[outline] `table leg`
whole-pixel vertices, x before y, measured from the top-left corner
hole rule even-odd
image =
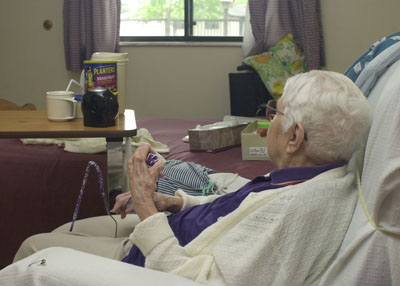
[[[124,170],[123,165],[124,161],[123,154],[123,138],[106,138],[107,146],[107,158],[108,180],[108,192],[109,194],[112,190],[121,189],[123,188],[123,184]]]
[[[133,152],[132,153],[131,137],[126,137],[125,140],[125,146],[123,162],[123,169],[124,173],[123,180],[123,191],[130,191],[130,185],[127,167],[129,158],[132,156]]]

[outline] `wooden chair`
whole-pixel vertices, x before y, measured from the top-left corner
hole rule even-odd
[[[19,106],[14,103],[7,100],[3,99],[0,98],[0,110],[36,110],[36,106],[30,103],[24,104],[23,106]]]

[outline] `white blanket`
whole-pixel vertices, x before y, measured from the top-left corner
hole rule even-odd
[[[350,173],[346,174],[346,166],[327,171],[304,183],[258,193],[250,193],[235,211],[224,217],[219,218],[217,222],[206,229],[184,248],[180,246],[171,229],[165,216],[161,213],[156,214],[139,223],[130,236],[131,241],[136,244],[146,257],[146,268],[177,274],[196,281],[213,285],[277,285],[317,285],[321,277],[339,248],[353,213],[357,197],[356,189],[352,183],[354,176]],[[176,193],[185,199],[204,200],[204,197],[190,197],[179,191]]]

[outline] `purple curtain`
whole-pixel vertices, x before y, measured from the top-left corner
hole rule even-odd
[[[268,50],[267,44],[264,40],[266,21],[265,22],[268,0],[249,0],[248,4],[249,8],[250,20],[251,28],[254,38],[254,45],[247,56],[257,55]]]
[[[296,42],[304,52],[308,70],[316,69],[320,69],[321,66],[325,66],[324,42],[322,30],[320,4],[320,0],[249,0],[249,6],[250,22],[254,38],[255,44],[247,56],[259,54],[266,51],[287,34],[292,33]]]
[[[121,0],[64,0],[63,14],[64,24],[64,45],[66,65],[67,70],[75,71],[83,69],[83,61],[89,59],[94,52],[118,52],[119,47],[120,12],[121,4]]]

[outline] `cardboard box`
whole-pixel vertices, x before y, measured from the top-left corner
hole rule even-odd
[[[196,129],[189,129],[188,132],[189,137],[190,151],[207,152],[213,152],[211,153],[222,151],[236,146],[240,146],[241,140],[241,132],[248,124],[241,124],[236,126],[228,127],[224,127],[213,129],[206,130]]]
[[[242,160],[270,160],[267,150],[266,141],[266,137],[262,137],[256,133],[257,127],[257,121],[251,123],[243,130],[241,134],[242,156]]]

